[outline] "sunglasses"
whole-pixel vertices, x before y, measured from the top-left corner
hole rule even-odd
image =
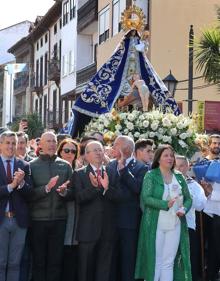
[[[69,153],[76,154],[76,150],[75,149],[63,148],[65,149],[61,149],[66,153]]]

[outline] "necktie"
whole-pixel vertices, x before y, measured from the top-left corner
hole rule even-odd
[[[10,162],[12,161],[10,160],[6,160],[7,164],[7,180],[9,185],[12,181],[11,166]]]
[[[11,160],[6,160],[7,164],[7,168],[6,166],[7,172],[7,181],[9,185],[12,181],[11,166]],[[12,212],[13,210],[12,198],[12,194],[10,192],[9,198],[9,202],[8,200],[9,204],[9,212]]]
[[[100,178],[102,175],[101,173],[101,169],[97,169],[96,172],[97,177],[98,187],[101,187],[101,183]]]

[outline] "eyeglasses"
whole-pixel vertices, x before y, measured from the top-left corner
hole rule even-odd
[[[76,154],[76,150],[75,149],[63,148],[65,149],[61,149],[66,153],[69,153]]]
[[[103,152],[103,149],[101,147],[100,149],[96,149],[87,151],[87,153],[92,153],[90,152],[95,153]]]

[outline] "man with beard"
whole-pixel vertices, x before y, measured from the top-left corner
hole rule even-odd
[[[207,276],[209,281],[215,281],[219,270],[220,252],[220,239],[219,241],[220,233],[220,202],[218,197],[217,199],[214,191],[213,193],[213,186],[219,185],[219,191],[220,189],[220,184],[214,182],[210,184],[202,179],[201,184],[204,189],[206,194],[208,197],[206,206],[203,211],[205,213],[203,217],[204,229],[204,237],[208,247],[207,250]],[[214,134],[209,137],[209,153],[206,158],[209,160],[214,160],[219,159],[220,153],[220,135]]]

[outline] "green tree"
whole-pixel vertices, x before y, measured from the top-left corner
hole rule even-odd
[[[201,38],[195,40],[195,55],[197,66],[197,70],[202,72],[206,82],[211,83],[220,83],[220,7],[218,7],[217,10],[217,16],[218,24],[214,27],[208,28],[204,30],[203,30]]]

